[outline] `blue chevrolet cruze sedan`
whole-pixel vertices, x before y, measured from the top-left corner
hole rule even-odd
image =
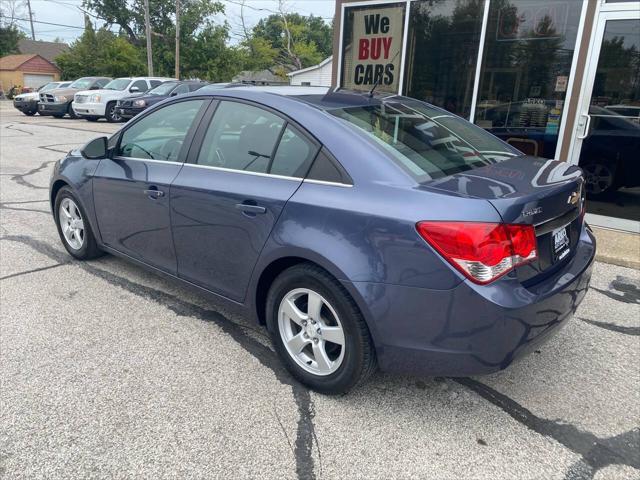
[[[569,319],[587,292],[595,250],[595,239],[584,221],[585,199],[582,171],[566,163],[526,156],[485,131],[441,109],[403,96],[291,87],[204,89],[165,101],[142,113],[110,138],[98,138],[56,163],[49,190],[53,214],[64,246],[77,259],[88,260],[108,251],[209,293],[217,302],[266,326],[281,359],[294,377],[321,393],[343,393],[363,381],[376,369],[430,375],[463,376],[499,371],[548,338]]]

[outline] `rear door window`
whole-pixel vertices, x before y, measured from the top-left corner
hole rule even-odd
[[[208,128],[197,159],[197,164],[250,172],[267,173],[285,122],[282,118],[261,108],[237,102],[221,101]]]
[[[317,153],[318,148],[297,129],[291,125],[288,125],[283,133],[271,166],[268,173],[278,175],[302,178],[307,172]]]
[[[139,92],[144,92],[148,90],[148,86],[145,80],[139,80],[137,81],[136,81],[131,85],[130,90],[134,88],[135,87],[137,87]]]
[[[180,84],[182,85],[178,85],[172,92],[173,95],[178,95],[186,93],[190,92],[189,91],[189,86],[184,84]]]

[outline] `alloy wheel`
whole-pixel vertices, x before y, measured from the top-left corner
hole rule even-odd
[[[278,310],[278,327],[281,338],[286,350],[292,359],[301,367],[308,372],[319,376],[325,376],[334,373],[343,362],[346,344],[344,330],[336,312],[327,300],[315,291],[305,288],[298,288],[289,292],[283,297]]]
[[[609,166],[601,164],[592,164],[583,166],[583,170],[585,173],[585,184],[587,193],[595,195],[601,194],[609,190],[612,186],[614,182],[614,175],[612,170]]]
[[[108,115],[113,122],[118,122],[122,120],[121,116],[117,113],[117,109],[115,104],[114,104],[110,107]]]
[[[81,249],[85,240],[85,232],[83,219],[79,209],[75,202],[70,198],[66,197],[60,203],[58,219],[65,240],[69,246],[75,250]]]

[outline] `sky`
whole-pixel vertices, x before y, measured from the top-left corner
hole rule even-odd
[[[35,21],[34,27],[37,40],[51,41],[58,37],[69,43],[82,34],[83,20],[83,14],[79,9],[82,4],[82,0],[30,0]],[[333,17],[335,6],[335,0],[287,0],[286,5],[288,11],[307,15],[311,14],[323,17],[328,21]],[[246,0],[245,9],[245,21],[252,27],[259,19],[267,16],[277,9],[278,2],[274,0]],[[232,35],[231,42],[234,43],[238,40],[240,7],[237,3],[238,0],[220,0],[225,6],[226,15],[215,17],[221,22],[226,19],[231,26]],[[14,0],[0,0],[4,4],[10,3],[19,4],[24,3],[25,7],[19,12],[21,18],[28,19],[26,1]],[[30,37],[30,28],[28,20],[18,22],[19,27]],[[64,25],[48,25],[37,21]],[[115,32],[117,27],[112,27]]]

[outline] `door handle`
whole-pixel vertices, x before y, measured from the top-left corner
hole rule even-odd
[[[577,138],[581,140],[585,139],[589,134],[591,119],[591,115],[589,114],[582,114],[583,117],[586,117],[586,120],[584,124],[584,129],[582,133],[577,135]],[[579,122],[579,126],[582,126],[582,122]]]
[[[247,203],[238,203],[240,204],[236,204],[236,208],[242,211],[246,214],[265,214],[266,212],[266,208],[261,206]]]
[[[148,197],[152,199],[156,199],[164,196],[164,192],[160,190],[157,189],[157,187],[151,187],[148,189],[144,190],[144,192]]]

